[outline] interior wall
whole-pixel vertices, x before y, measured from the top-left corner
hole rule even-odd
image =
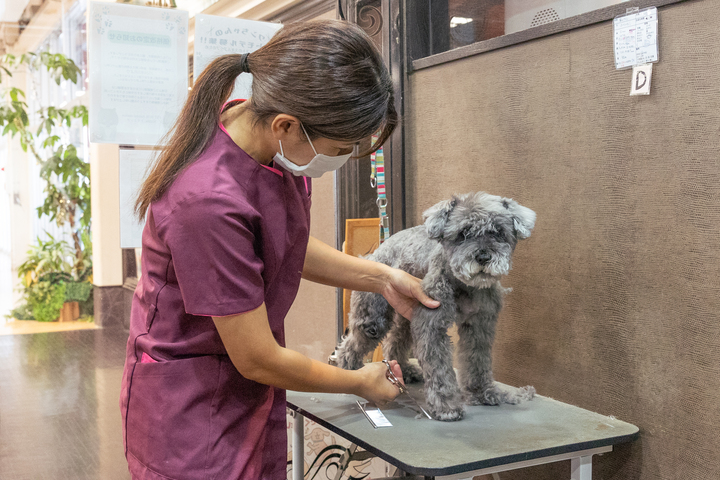
[[[9,177],[5,170],[8,164],[7,159],[7,140],[3,138],[0,141],[0,227],[0,271],[0,326],[6,321],[5,316],[12,310],[13,302],[12,293],[14,284],[13,277],[15,273],[12,268],[12,253],[11,249],[12,241],[12,226],[10,214],[10,207],[13,197],[12,190],[12,186],[9,181]]]
[[[494,350],[496,379],[514,385],[534,385],[540,394],[633,423],[641,427],[641,440],[594,459],[594,479],[720,479],[720,361],[720,128],[720,10],[715,0],[691,0],[659,9],[660,61],[654,68],[651,96],[630,97],[631,72],[614,70],[611,21],[413,72],[409,79],[409,111],[405,120],[407,132],[407,216],[409,225],[422,223],[422,210],[455,193],[481,190],[513,198],[538,212],[537,226],[531,238],[518,244],[512,272],[503,284],[513,288],[500,319]],[[501,474],[503,479],[545,479],[570,478],[569,462]]]
[[[302,280],[296,299],[285,320],[286,343],[288,348],[298,351],[311,358],[326,363],[335,346],[337,327],[337,318],[336,289],[323,285]],[[332,246],[335,245],[334,186],[334,175],[327,174],[313,181],[310,235]]]

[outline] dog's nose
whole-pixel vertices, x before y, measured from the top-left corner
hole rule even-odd
[[[490,261],[492,257],[490,253],[485,250],[481,250],[476,256],[476,260],[481,264],[485,264]]]

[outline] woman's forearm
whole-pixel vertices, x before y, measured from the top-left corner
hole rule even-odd
[[[362,392],[360,375],[358,371],[347,371],[309,358],[295,351],[278,346],[276,350],[254,371],[252,379],[260,383],[271,385],[286,389],[298,391],[332,393],[348,393],[358,395]]]
[[[385,366],[381,364],[372,364],[356,371],[344,370],[309,358],[295,351],[282,347],[276,342],[269,325],[265,305],[263,304],[255,310],[242,314],[225,317],[213,317],[218,333],[233,364],[244,377],[260,383],[290,390],[331,393],[343,393],[354,394],[376,402],[389,401],[397,395],[396,389],[385,377]]]
[[[311,359],[299,353],[280,346],[275,340],[268,323],[266,310],[264,304],[257,309],[244,314],[226,317],[214,317],[214,321],[224,345],[233,363],[243,376],[257,382],[286,389],[335,393],[358,393],[360,386],[360,380],[356,371],[346,371]]]
[[[354,290],[374,292],[380,292],[387,283],[390,268],[383,264],[345,254],[314,238],[310,237],[307,249],[307,253],[303,270],[303,278],[314,282],[336,287]]]

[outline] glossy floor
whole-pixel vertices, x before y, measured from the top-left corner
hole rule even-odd
[[[130,478],[123,453],[120,415],[118,401],[127,332],[121,329],[98,329],[61,332],[0,336],[0,480],[37,480],[41,479],[64,480],[110,480]]]

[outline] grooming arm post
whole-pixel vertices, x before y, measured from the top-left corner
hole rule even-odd
[[[304,416],[293,410],[292,415],[294,419],[293,426],[292,453],[293,458],[292,460],[293,480],[304,480]]]

